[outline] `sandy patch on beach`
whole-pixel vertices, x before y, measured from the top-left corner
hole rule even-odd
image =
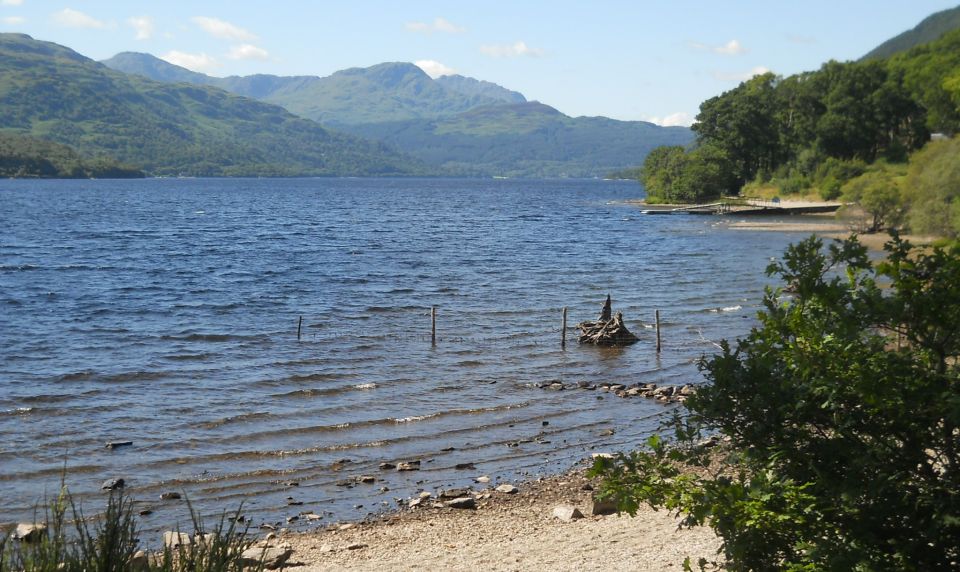
[[[430,508],[432,501],[425,501],[425,508],[404,511],[373,522],[354,525],[341,530],[335,524],[321,531],[283,536],[282,540],[291,544],[295,551],[288,564],[291,570],[310,572],[334,570],[571,570],[680,570],[685,557],[690,556],[693,563],[701,556],[711,561],[717,560],[718,539],[709,528],[677,530],[677,519],[667,512],[643,508],[635,518],[625,515],[591,516],[590,511],[591,492],[582,489],[587,482],[580,471],[519,486],[519,494],[507,494],[477,486],[475,491],[482,494],[476,509]],[[574,505],[587,517],[563,523],[552,515],[558,505]]]

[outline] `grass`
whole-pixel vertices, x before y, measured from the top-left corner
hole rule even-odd
[[[240,510],[229,519],[225,512],[212,530],[206,532],[201,518],[190,505],[190,511],[194,532],[189,541],[175,546],[168,544],[159,552],[147,553],[140,550],[138,528],[131,500],[121,490],[111,493],[104,512],[91,519],[87,519],[66,488],[62,487],[56,501],[44,510],[46,529],[36,538],[29,541],[13,539],[12,531],[0,536],[0,572],[14,571],[37,572],[117,572],[135,570],[145,572],[237,572],[263,569],[263,552],[255,564],[242,557],[243,552],[251,547],[254,539],[247,534],[248,529],[237,529],[236,520]]]

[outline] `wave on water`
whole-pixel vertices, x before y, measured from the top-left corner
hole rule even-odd
[[[171,361],[203,361],[211,359],[216,354],[204,353],[200,353],[198,354],[175,354],[164,356],[162,358]]]
[[[426,309],[421,306],[370,306],[365,309],[366,312],[371,313],[390,313],[395,312],[418,311],[423,311]]]
[[[0,416],[25,416],[35,411],[37,409],[34,407],[18,407],[1,411],[0,412]]]
[[[707,310],[707,312],[714,313],[724,313],[738,311],[742,309],[742,305],[733,305],[735,306],[730,306],[719,308],[711,308]]]
[[[82,370],[79,371],[63,374],[56,378],[56,381],[61,382],[82,381],[91,379],[98,373],[93,370]]]
[[[360,384],[329,388],[312,388],[300,389],[284,393],[275,394],[270,397],[274,398],[292,398],[315,397],[328,396],[340,394],[353,391],[368,391],[377,388],[379,384],[373,383],[364,383]]]
[[[188,334],[167,334],[160,336],[160,340],[167,341],[204,342],[218,342],[247,341],[261,339],[266,339],[266,336],[260,335],[217,334],[211,334],[192,333]]]
[[[240,414],[226,417],[217,420],[200,423],[199,426],[205,429],[215,429],[230,424],[234,424],[277,417],[273,414],[268,412],[252,412],[250,413]]]

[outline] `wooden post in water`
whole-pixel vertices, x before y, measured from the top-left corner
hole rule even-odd
[[[563,307],[562,314],[561,339],[561,347],[565,348],[566,343],[567,321],[567,307]]]
[[[660,318],[660,314],[659,310],[655,310],[656,335],[656,352],[659,353],[661,352],[661,337]]]
[[[431,320],[432,324],[431,335],[431,339],[432,345],[436,345],[436,322],[437,310],[434,305],[431,309]]]
[[[298,341],[302,340],[301,339],[302,319],[302,315],[301,315],[298,322],[297,337]]]

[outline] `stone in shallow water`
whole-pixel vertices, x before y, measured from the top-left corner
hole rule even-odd
[[[109,479],[103,482],[100,490],[115,490],[123,488],[125,486],[125,482],[123,478],[118,478],[116,479]]]
[[[39,541],[46,532],[47,526],[44,524],[21,523],[17,525],[12,538],[28,543]]]

